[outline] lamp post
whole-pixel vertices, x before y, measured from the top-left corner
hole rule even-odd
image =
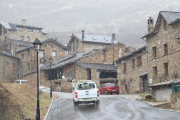
[[[36,115],[36,120],[40,120],[40,113],[39,100],[39,72],[38,68],[39,70],[38,65],[38,60],[39,56],[38,58],[38,53],[42,44],[37,38],[36,38],[33,44],[35,48],[35,50],[37,53],[37,102]]]
[[[50,97],[52,97],[52,84],[51,77],[52,79],[51,71],[52,73],[51,68],[51,64],[53,60],[53,59],[50,55],[49,59],[50,65]]]

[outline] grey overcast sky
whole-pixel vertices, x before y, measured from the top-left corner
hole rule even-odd
[[[0,0],[0,8],[1,12],[0,17],[0,21],[21,24],[21,19],[27,19],[27,25],[30,25],[42,27],[48,32],[56,32],[60,34],[64,33],[81,32],[82,29],[84,29],[86,33],[100,34],[104,34],[111,35],[112,33],[116,33],[116,37],[117,41],[124,43],[128,46],[132,46],[138,48],[145,44],[140,38],[147,33],[147,19],[151,16],[156,21],[159,11],[173,11],[180,12],[180,0]],[[67,43],[68,40],[61,40],[63,43]],[[70,34],[68,34],[67,38],[70,38]],[[62,37],[58,39],[63,39]]]

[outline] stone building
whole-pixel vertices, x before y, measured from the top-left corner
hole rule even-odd
[[[85,34],[85,32],[86,31],[82,30],[82,34],[74,33],[73,32],[70,40],[71,41],[69,41],[67,46],[70,53],[86,53],[90,52],[94,49],[96,50],[105,48],[112,45],[113,44],[118,42],[115,39],[115,34],[112,34],[112,37],[111,37],[107,35],[99,35],[89,34]]]
[[[43,28],[39,27],[32,26],[26,25],[26,20],[24,19],[22,19],[22,24],[17,24],[5,22],[0,22],[0,38],[1,44],[6,45],[6,40],[7,38],[12,39],[14,39],[24,41],[34,42],[35,40],[35,38],[37,38],[42,41],[46,40],[47,38],[47,33]]]
[[[0,68],[0,82],[14,82],[14,80],[18,79],[19,73],[18,75],[19,71],[19,63],[20,59],[13,55],[7,52],[1,48],[1,45],[0,48],[0,59],[1,63]]]
[[[121,57],[114,62],[114,64],[116,64],[118,69],[117,71],[118,81],[119,79],[120,92],[121,94],[125,94],[130,93],[128,94],[140,93],[148,91],[148,87],[147,72],[147,67],[146,50],[146,46],[143,46],[143,47],[123,57]]]
[[[62,57],[63,55],[64,57],[67,50],[67,48],[56,40],[50,38],[44,41],[42,41],[41,50],[39,51],[40,67],[45,66],[43,65],[49,64],[49,58],[50,56],[54,59],[52,60],[56,60]],[[20,72],[21,79],[23,76],[23,74],[30,72],[37,69],[37,54],[34,48],[33,43],[31,46],[24,49],[20,50],[16,52],[19,58],[21,59],[20,64],[20,68],[21,74]]]
[[[49,64],[42,67],[41,68],[41,73],[45,75],[49,75],[46,77],[42,77],[41,81],[41,85],[42,84],[49,86],[49,82],[48,79],[50,79],[50,78],[54,80],[61,79],[69,79],[70,81],[74,79],[75,80],[82,80],[82,79],[86,80],[90,79],[93,80],[99,85],[104,82],[110,82],[108,81],[118,82],[117,77],[117,67],[112,64],[114,60],[126,54],[125,52],[126,48],[124,44],[118,43],[114,45],[113,45],[101,50],[97,50],[87,53],[82,53],[70,54],[66,56],[62,57],[56,61],[53,62],[51,66],[52,71],[50,75],[49,73],[50,69],[50,65]],[[30,80],[32,80],[36,73],[34,72],[30,72],[25,74],[24,73],[24,78]]]
[[[147,34],[141,38],[146,40],[148,48],[148,56],[149,80],[152,81],[152,84],[163,82],[170,80],[175,79],[180,77],[180,50],[180,41],[178,41],[177,37],[180,36],[180,12],[162,11],[160,11],[156,22],[155,26],[153,25],[154,21],[152,18],[148,18],[148,34]]]

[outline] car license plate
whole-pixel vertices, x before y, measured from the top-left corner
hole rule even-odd
[[[115,91],[117,90],[113,90],[111,91]]]
[[[91,99],[82,99],[85,101],[89,101]]]

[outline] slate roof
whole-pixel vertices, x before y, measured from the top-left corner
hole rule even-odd
[[[51,38],[48,39],[41,42],[43,43],[50,42],[52,42],[58,45],[59,47],[60,45],[63,49],[67,50],[67,47],[62,44],[56,40],[55,40]],[[32,45],[28,47],[21,50],[17,51],[17,53],[20,52],[24,51],[33,47],[34,47],[33,43],[31,43]]]
[[[28,25],[24,26],[19,24],[10,23],[6,22],[0,22],[0,24],[6,28],[6,29],[11,30],[16,30],[16,27],[14,26],[24,27],[29,28],[42,29],[42,33],[46,34],[47,33],[43,28],[34,26],[26,26]]]
[[[27,47],[32,46],[32,42],[25,41],[12,39],[8,39],[8,41],[9,41],[20,46],[24,46]]]
[[[85,37],[83,41],[84,42],[91,42],[102,43],[111,44],[111,40],[112,40],[111,36],[105,35],[101,35],[87,34],[85,32],[84,37]],[[76,33],[72,33],[79,38],[81,41],[82,39],[82,34]],[[117,42],[115,39],[114,43],[116,44]]]
[[[160,15],[162,15],[168,24],[169,25],[174,24],[172,23],[179,22],[180,20],[180,12],[166,11],[161,11],[160,10],[159,15],[158,17],[153,31],[149,33],[142,37],[143,38],[144,38],[152,34],[154,34],[158,33],[157,28],[158,25],[159,27],[159,23],[160,24],[158,20]]]
[[[51,68],[54,69],[60,67],[62,67],[68,64],[74,63],[78,60],[91,55],[96,53],[100,51],[96,51],[96,52],[82,53],[71,54],[66,56],[61,57],[60,59],[53,62],[52,61]],[[50,68],[50,65],[48,64],[44,66],[40,69],[44,69],[45,70]]]
[[[2,49],[2,53],[1,51],[0,54],[10,57],[12,57],[20,60],[21,59],[17,57],[3,50]]]
[[[121,57],[117,60],[113,62],[113,64],[116,63],[118,63],[123,60],[129,57],[137,54],[138,53],[144,51],[142,50],[146,50],[146,46],[144,46],[135,51],[125,56]]]
[[[116,71],[117,69],[117,67],[112,65],[113,64],[108,64],[94,63],[75,63],[78,65],[84,68],[92,69],[103,70],[107,70]]]

